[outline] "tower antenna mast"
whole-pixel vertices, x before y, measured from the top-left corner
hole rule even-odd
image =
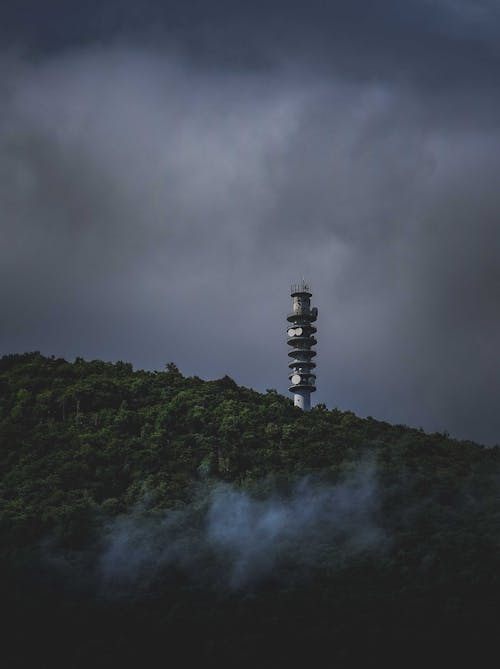
[[[300,282],[291,286],[292,312],[286,317],[289,324],[287,331],[287,344],[292,348],[287,355],[292,359],[289,365],[290,372],[289,379],[291,384],[289,389],[294,395],[294,405],[305,411],[309,410],[311,406],[311,393],[315,391],[316,376],[314,372],[317,364],[312,360],[316,355],[316,351],[312,348],[317,342],[314,336],[317,330],[312,324],[317,320],[318,310],[315,306],[311,308],[311,298],[312,294],[309,286],[303,278]]]

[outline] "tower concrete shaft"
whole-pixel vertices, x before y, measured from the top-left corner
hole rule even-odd
[[[292,313],[288,314],[287,343],[291,348],[288,355],[292,360],[289,364],[290,371],[289,378],[291,384],[289,389],[294,395],[294,405],[306,411],[310,410],[311,403],[310,396],[315,390],[316,376],[314,372],[317,364],[312,360],[316,355],[316,351],[312,347],[318,342],[314,336],[317,330],[312,324],[317,320],[318,309],[311,306],[311,298],[312,294],[307,283],[303,279],[300,283],[291,285]]]

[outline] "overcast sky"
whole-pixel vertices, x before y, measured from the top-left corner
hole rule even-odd
[[[173,360],[185,374],[213,378],[228,374],[240,384],[287,393],[287,352],[284,318],[290,307],[289,284],[304,275],[311,283],[318,312],[318,391],[313,400],[375,417],[494,444],[500,442],[500,7],[494,1],[443,0],[263,2],[55,2],[4,1],[0,10],[0,353],[37,350],[60,356],[127,360],[139,368],[158,369]]]

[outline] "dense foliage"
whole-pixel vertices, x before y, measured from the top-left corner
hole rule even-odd
[[[181,654],[187,659],[253,666],[284,666],[294,658],[310,662],[321,650],[344,666],[376,653],[387,661],[406,662],[432,652],[448,660],[469,653],[473,661],[498,631],[496,613],[500,600],[500,450],[386,423],[319,405],[306,414],[271,389],[265,395],[236,385],[228,376],[214,382],[184,377],[172,363],[162,372],[134,371],[130,364],[77,360],[73,363],[32,353],[4,356],[0,361],[0,516],[3,606],[10,619],[6,655],[9,667],[29,665],[35,652],[38,666],[99,667],[143,663],[148,653]],[[223,481],[258,498],[286,498],[304,475],[315,485],[337,485],[368,460],[376,467],[378,498],[374,520],[386,538],[381,551],[360,551],[347,560],[335,561],[326,549],[307,572],[282,580],[274,572],[249,590],[215,589],[173,569],[160,573],[149,588],[116,601],[102,596],[85,578],[85,564],[99,540],[102,524],[128,515],[140,505],[146,517],[189,506],[197,486]],[[60,558],[47,561],[47,541]]]

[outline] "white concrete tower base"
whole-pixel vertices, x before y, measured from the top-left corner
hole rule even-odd
[[[294,393],[294,406],[298,407],[304,411],[309,411],[311,407],[311,396],[310,392],[305,392],[303,393]]]

